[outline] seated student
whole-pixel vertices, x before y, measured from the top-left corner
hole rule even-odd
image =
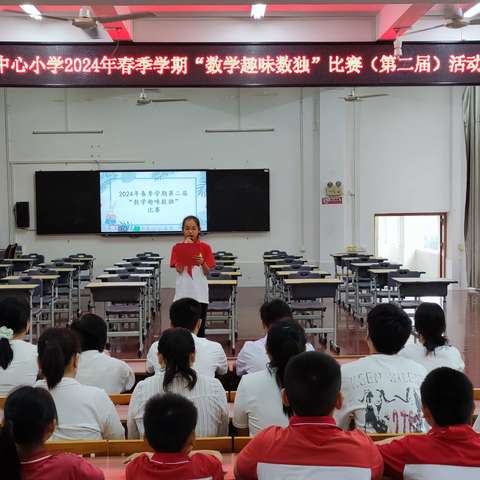
[[[234,406],[233,425],[242,430],[239,435],[255,435],[260,431],[269,426],[276,425],[284,427],[288,426],[288,417],[281,398],[285,368],[290,358],[305,351],[306,342],[304,329],[295,320],[281,320],[274,323],[267,333],[266,348],[270,362],[265,370],[249,374],[243,376],[237,389]]]
[[[407,345],[398,354],[417,362],[424,366],[428,372],[436,368],[444,366],[456,369],[460,371],[464,371],[465,365],[458,349],[448,344],[448,340],[445,336],[446,326],[445,315],[443,310],[438,304],[425,302],[418,307],[415,313],[415,329],[419,336],[419,342]]]
[[[425,418],[432,428],[426,435],[407,435],[396,440],[380,442],[379,448],[385,462],[385,472],[391,479],[420,480],[428,479],[441,480],[475,480],[480,478],[480,434],[476,433],[470,425],[474,407],[473,387],[471,381],[461,372],[445,366],[429,372],[421,387],[421,401]]]
[[[1,477],[6,480],[104,480],[103,472],[78,455],[63,453],[51,453],[45,450],[45,443],[55,430],[57,413],[54,402],[49,392],[43,389],[29,386],[24,386],[16,389],[9,395],[5,403],[3,425],[0,432],[0,453]]]
[[[104,320],[96,314],[85,314],[79,319],[73,322],[71,327],[79,336],[81,347],[81,353],[77,372],[75,377],[81,384],[95,386],[104,389],[108,394],[119,393],[129,390],[134,386],[135,381],[135,377],[134,373],[127,363],[123,361],[112,357],[104,353],[105,346],[107,341],[107,326]]]
[[[397,305],[384,303],[376,306],[367,315],[368,332],[367,343],[370,351],[370,355],[342,366],[342,391],[344,399],[343,406],[336,414],[337,424],[347,430],[353,418],[357,428],[370,433],[399,433],[420,432],[425,430],[420,401],[420,386],[427,373],[424,367],[412,360],[399,356],[398,353],[404,346],[411,333],[411,321],[406,313]]]
[[[283,319],[288,319],[292,318],[292,312],[288,304],[282,300],[277,298],[263,304],[260,309],[260,315],[263,328],[265,332],[265,336],[255,341],[246,341],[239,353],[236,362],[236,371],[238,376],[248,373],[253,373],[259,371],[264,370],[269,362],[269,359],[266,350],[267,333],[270,327],[277,321]],[[314,350],[311,344],[307,344],[306,351]]]
[[[146,454],[138,456],[126,466],[126,480],[180,480],[203,479],[220,480],[224,478],[222,463],[215,456],[202,453],[191,454],[195,439],[195,429],[197,421],[197,411],[193,403],[182,396],[171,393],[156,395],[149,399],[145,407],[144,422],[145,437],[149,445],[155,452],[153,456]]]
[[[195,430],[198,437],[227,435],[229,418],[225,391],[219,380],[214,378],[197,373],[192,367],[195,360],[195,346],[193,337],[188,329],[178,328],[172,328],[164,331],[158,342],[158,358],[161,369],[152,376],[138,383],[132,395],[128,411],[128,437],[132,439],[144,437],[143,421],[145,405],[152,396],[169,392],[179,394],[191,400],[198,410],[199,420]]]
[[[0,302],[0,395],[6,395],[14,388],[20,385],[28,385],[33,386],[37,379],[38,372],[37,351],[37,347],[28,342],[23,341],[30,327],[30,308],[28,304],[15,298],[6,298]]]
[[[105,391],[99,388],[80,384],[75,378],[78,366],[80,349],[77,336],[72,330],[64,328],[51,328],[44,331],[41,335],[38,342],[38,357],[40,369],[45,379],[38,381],[36,385],[49,390],[54,400],[58,414],[58,421],[52,437],[53,440],[89,440],[112,439],[124,439],[125,432],[114,406]]]
[[[371,479],[376,480],[382,478],[383,462],[376,446],[363,432],[356,430],[346,432],[336,426],[332,411],[342,406],[340,367],[334,358],[327,354],[316,352],[305,352],[291,358],[286,368],[284,381],[285,387],[282,391],[282,401],[294,411],[287,428],[272,426],[257,434],[239,454],[235,468],[235,478],[239,480],[305,479],[326,480],[338,479],[359,480]]]
[[[227,357],[220,343],[209,340],[203,337],[198,337],[197,334],[202,324],[202,320],[201,316],[202,310],[201,304],[195,300],[190,298],[183,298],[176,301],[171,305],[169,314],[172,327],[178,327],[185,328],[191,332],[195,343],[195,362],[192,368],[199,374],[210,376],[223,375],[227,373],[228,368]],[[152,372],[160,370],[158,359],[158,340],[151,345],[147,355],[147,372]]]

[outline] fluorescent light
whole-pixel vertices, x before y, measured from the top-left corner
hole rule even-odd
[[[31,17],[37,20],[41,20],[42,18],[41,12],[33,5],[31,4],[21,4],[23,5],[19,5],[21,9]]]
[[[470,18],[475,16],[480,13],[480,2],[473,6],[464,13],[464,18]]]
[[[262,19],[265,15],[266,10],[267,6],[266,4],[252,4],[251,9],[251,17],[256,20]]]

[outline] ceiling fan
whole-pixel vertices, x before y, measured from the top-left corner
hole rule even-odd
[[[364,99],[378,97],[384,97],[389,95],[387,94],[381,94],[361,95],[357,95],[356,93],[356,89],[352,88],[349,94],[343,97],[338,98],[342,99],[347,102],[358,102],[363,100]]]
[[[400,36],[405,36],[427,31],[435,30],[436,29],[445,27],[451,29],[461,29],[468,26],[473,25],[480,25],[480,18],[475,17],[471,19],[465,17],[463,12],[461,8],[454,7],[450,5],[446,5],[444,9],[444,22],[440,24],[434,26],[416,30],[410,30]],[[400,26],[398,30],[403,30]]]
[[[35,16],[35,20],[47,19],[57,21],[69,22],[74,26],[83,30],[90,36],[93,38],[98,38],[98,26],[110,23],[143,18],[156,17],[156,13],[151,11],[135,12],[110,16],[104,16],[98,17],[93,15],[92,10],[88,7],[85,6],[80,8],[78,15],[73,17],[49,15],[39,14]],[[25,16],[34,19],[31,14],[23,11],[9,10],[3,10],[3,12]]]
[[[182,102],[186,102],[189,100],[186,98],[161,98],[153,99],[149,98],[147,92],[159,92],[159,89],[142,89],[136,101],[136,106],[142,106],[147,105],[153,103],[161,103]]]

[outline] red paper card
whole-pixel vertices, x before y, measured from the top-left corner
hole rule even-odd
[[[196,264],[194,257],[201,254],[201,250],[200,246],[194,243],[179,243],[175,245],[176,253],[176,264],[187,268],[188,275],[192,276],[192,269]]]

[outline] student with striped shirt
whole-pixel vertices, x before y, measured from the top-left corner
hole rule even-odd
[[[172,328],[163,332],[158,342],[158,357],[161,368],[155,375],[138,383],[132,395],[128,411],[128,436],[132,439],[144,437],[144,425],[143,420],[146,403],[152,396],[169,392],[179,394],[191,400],[197,408],[198,418],[196,433],[198,437],[227,435],[229,418],[225,391],[219,380],[208,376],[198,374],[192,367],[195,361],[195,343],[190,331],[183,328]]]

